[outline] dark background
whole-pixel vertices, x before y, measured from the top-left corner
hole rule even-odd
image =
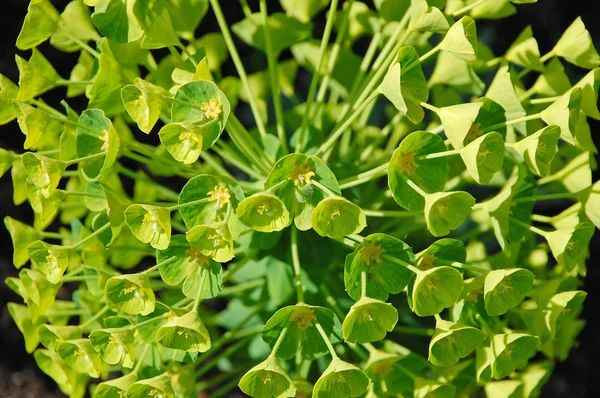
[[[562,33],[577,16],[581,15],[596,44],[600,48],[600,11],[596,0],[540,0],[537,4],[521,5],[516,15],[502,21],[478,21],[477,27],[480,37],[485,37],[495,54],[502,54],[526,25],[531,24],[542,55],[550,50]],[[38,369],[33,357],[25,352],[23,339],[4,306],[7,302],[20,300],[2,282],[7,276],[17,276],[17,271],[12,265],[12,248],[8,232],[0,225],[0,398],[46,397],[50,398],[62,396],[53,382]],[[600,397],[600,376],[596,374],[598,360],[596,356],[600,346],[600,329],[595,321],[600,305],[600,233],[596,233],[591,243],[591,256],[588,263],[588,274],[583,288],[589,293],[583,314],[587,324],[579,338],[580,343],[565,362],[558,363],[552,377],[543,390],[542,397]],[[18,81],[18,73],[13,56],[17,50],[14,44],[27,10],[28,0],[3,0],[0,9],[0,72],[14,81]],[[12,202],[12,185],[9,172],[0,179],[0,217],[7,215],[29,223],[32,217],[28,203],[15,208]],[[15,121],[0,128],[0,147],[22,152],[23,137]],[[63,77],[68,77],[70,70],[77,60],[77,55],[54,52],[48,45],[43,45],[42,50]],[[265,67],[264,59],[255,57],[253,51],[238,41],[238,48],[249,73]],[[223,10],[230,25],[242,19],[243,15],[236,0],[222,0]],[[201,33],[219,30],[210,9],[201,26]],[[600,147],[600,123],[589,119],[595,144]],[[64,97],[64,90],[58,88],[45,97],[50,103],[57,102]],[[301,75],[298,80],[299,92],[305,94],[308,90],[309,78]],[[572,68],[564,63],[571,76],[572,84],[582,76],[583,71]],[[223,65],[224,75],[235,74],[235,68],[230,60]],[[543,208],[550,214],[555,214],[564,207],[564,203],[553,202],[554,208]],[[319,35],[323,28],[324,20],[323,12],[315,23],[315,30]],[[269,12],[281,10],[278,1],[269,1]],[[60,11],[64,6],[66,0],[51,0]],[[86,104],[73,101],[71,105],[78,111]],[[258,12],[258,1],[249,1],[251,8]],[[594,181],[599,178],[599,172],[594,172]],[[525,81],[527,86],[533,81]]]

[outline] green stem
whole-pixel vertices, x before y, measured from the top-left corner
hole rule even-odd
[[[546,238],[548,234],[549,233],[545,231],[531,225],[529,225],[517,219],[510,217],[509,220],[515,224],[527,229],[545,238]]]
[[[297,299],[298,303],[304,303],[304,292],[301,273],[301,267],[299,258],[298,247],[298,231],[296,227],[292,227],[291,232],[291,250],[293,266],[295,278],[295,283],[297,294]]]
[[[145,358],[148,353],[149,349],[153,346],[150,344],[146,344],[144,350],[140,356],[137,363],[132,371],[133,374],[137,374],[141,369],[142,364],[143,365]]]
[[[396,325],[394,329],[394,332],[398,332],[398,333],[410,335],[427,336],[432,336],[434,332],[434,329],[430,328],[417,327],[409,326],[400,326]]]
[[[206,283],[207,276],[209,272],[206,268],[202,268],[201,274],[202,272],[201,278],[200,287],[197,294],[192,308],[192,312],[196,312],[201,302],[201,299],[205,283]]]
[[[553,96],[555,97],[538,98],[532,99],[530,100],[530,104],[535,105],[541,104],[552,103],[556,101],[556,100],[560,98],[560,96]]]
[[[107,223],[101,227],[84,238],[72,245],[65,247],[72,250],[84,244],[88,241],[92,239],[107,229],[110,228],[110,223]]]
[[[321,145],[316,154],[316,156],[321,156],[331,148],[335,143],[338,139],[341,134],[359,117],[361,113],[369,104],[377,99],[380,93],[377,91],[373,91],[370,96],[365,99],[364,101],[341,126],[336,129],[322,145]]]
[[[367,275],[366,271],[361,271],[361,298],[363,298],[367,297]]]
[[[403,266],[407,268],[413,272],[413,273],[418,274],[422,272],[418,269],[412,265],[408,263],[394,257],[386,254],[384,254],[386,253],[382,254],[382,257],[387,260]]]
[[[66,195],[71,196],[79,196],[95,198],[102,199],[106,199],[105,195],[91,193],[78,191],[68,191],[60,189],[56,190],[62,192]]]
[[[320,334],[321,334],[322,338],[327,346],[330,353],[332,357],[332,359],[337,359],[338,357],[337,353],[335,352],[334,348],[320,323],[316,322],[315,325]]]
[[[165,208],[169,211],[171,211],[191,206],[193,206],[209,202],[210,198],[209,197],[196,200],[191,202],[183,203],[167,207]]]
[[[252,112],[261,138],[267,135],[265,127],[261,116],[258,107],[254,94],[249,84],[247,75],[243,64],[240,58],[222,11],[218,0],[209,0],[212,7],[227,47],[230,54],[247,95]]]
[[[265,178],[260,172],[256,171],[245,163],[227,144],[223,142],[219,142],[214,146],[211,149],[215,151],[224,161],[232,165],[248,175],[257,179],[262,180]]]
[[[109,310],[108,306],[105,306],[102,310],[98,311],[95,315],[84,323],[80,325],[79,324],[79,328],[83,330],[92,324],[97,320]]]
[[[408,176],[403,173],[398,174],[401,176],[410,187],[418,193],[424,198],[428,196],[429,195],[418,186],[418,185],[408,178]]]
[[[226,128],[236,147],[266,175],[270,172],[271,164],[263,150],[258,145],[244,127],[232,113],[227,120]]]
[[[73,85],[89,85],[94,83],[94,80],[80,81],[78,81],[61,79],[57,81],[57,84],[64,86]]]
[[[64,239],[71,239],[71,237],[70,235],[52,232],[43,231],[41,232],[40,232],[42,237],[44,238],[53,239],[63,240]]]
[[[489,270],[479,267],[475,266],[475,265],[458,262],[441,260],[437,260],[436,262],[440,264],[446,265],[471,271],[477,272],[485,275],[490,272],[489,271]]]
[[[514,198],[514,202],[518,203],[525,202],[533,202],[543,200],[547,200],[564,199],[571,198],[575,197],[577,193],[567,192],[562,193],[557,193],[553,194],[539,195],[528,197],[524,197]]]
[[[281,147],[285,155],[289,153],[284,123],[284,116],[279,88],[277,69],[278,67],[276,57],[274,56],[271,37],[270,26],[269,28],[266,0],[260,0],[260,10],[262,17],[264,29],[264,34],[268,65],[268,71],[271,84],[270,83],[275,113],[277,134],[279,138]]]
[[[367,71],[373,60],[375,54],[380,43],[382,36],[383,38],[382,30],[378,29],[374,34],[368,47],[364,57],[361,63],[359,70],[349,94],[348,98],[355,98]]]
[[[237,272],[245,265],[247,264],[250,259],[250,257],[246,257],[240,260],[239,260],[229,267],[223,274],[223,283],[225,283]]]
[[[100,277],[97,275],[77,275],[75,276],[63,276],[63,277],[61,281],[62,283],[79,282],[83,281],[90,280],[98,279]]]
[[[429,51],[420,57],[419,56],[419,61],[422,63],[430,57],[439,51],[440,51],[441,47],[441,44],[438,44]]]
[[[321,42],[315,70],[312,77],[301,126],[295,150],[296,154],[302,152],[303,148],[303,143],[305,134],[308,127],[311,110],[322,66],[334,23],[338,4],[338,0],[332,0],[327,17],[325,28]]]
[[[249,6],[247,0],[239,0],[241,6],[243,11],[246,18],[250,18],[252,14],[252,11]]]
[[[450,150],[441,152],[433,153],[424,156],[420,156],[416,158],[416,160],[433,159],[447,157],[456,155],[460,154],[461,149],[453,149],[455,150]]]
[[[214,159],[212,155],[207,151],[202,151],[200,154],[200,158],[209,166],[216,172],[221,175],[228,177],[232,179],[236,178],[218,162]]]
[[[312,181],[313,185],[314,185],[320,189],[329,196],[331,197],[338,196],[338,195],[322,184],[317,181],[313,180]]]
[[[382,210],[367,210],[363,209],[364,214],[368,217],[396,218],[402,218],[419,216],[423,215],[423,211],[404,211]]]
[[[165,265],[169,264],[177,260],[179,258],[175,257],[171,257],[171,258],[165,260],[149,268],[142,272],[140,273],[143,274],[149,274],[154,271]]]
[[[279,348],[283,342],[288,330],[288,329],[286,326],[282,331],[274,345],[270,355],[271,357],[275,357]]]
[[[65,161],[62,162],[68,166],[81,162],[92,159],[104,156],[106,156],[106,152],[103,151],[98,153],[89,155],[87,156]]]
[[[196,70],[198,68],[198,64],[191,53],[186,46],[185,46],[180,42],[178,46],[182,51],[188,58],[190,60]]]
[[[498,128],[499,128],[515,124],[532,120],[540,119],[541,117],[541,113],[536,113],[538,114],[534,114],[515,119],[509,120],[505,122],[498,123],[491,126],[486,127],[483,132],[488,132],[493,131]]]
[[[478,0],[461,8],[455,11],[450,14],[451,16],[456,17],[466,13],[472,9],[484,3],[489,0]]]
[[[166,197],[173,200],[178,200],[178,193],[168,188],[148,177],[144,174],[137,173],[123,166],[121,166],[118,172],[136,181],[142,181],[154,185],[158,192],[162,193]]]
[[[438,312],[438,314],[434,314],[435,320],[438,322],[444,321],[443,320],[439,314]]]
[[[342,190],[362,184],[379,178],[387,174],[387,171],[389,166],[389,162],[386,163],[375,168],[340,181],[340,189]]]
[[[236,295],[247,290],[250,290],[263,285],[266,283],[265,279],[261,278],[256,279],[240,283],[239,284],[223,288],[218,296],[223,297]]]

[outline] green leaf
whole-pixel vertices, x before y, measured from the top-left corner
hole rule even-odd
[[[512,333],[508,334],[495,334],[491,340],[491,348],[493,353],[493,357],[491,365],[492,376],[496,379],[501,379],[509,375],[516,369],[518,365],[526,361],[534,355],[537,351],[538,337],[526,334],[518,333]]]
[[[100,36],[96,30],[92,22],[89,7],[81,0],[69,2],[60,16],[60,21],[55,22],[60,27],[58,31],[54,32],[50,39],[50,44],[54,47],[62,51],[69,52],[73,52],[81,49],[81,42],[85,43],[98,40]]]
[[[186,238],[191,245],[198,249],[201,254],[208,256],[218,262],[226,262],[231,260],[234,256],[233,243],[233,239],[229,230],[225,224],[215,224],[211,225],[196,225],[186,232]]]
[[[511,120],[518,119],[526,116],[526,112],[521,103],[515,89],[515,84],[512,79],[510,71],[508,66],[504,66],[499,69],[486,94],[486,97],[494,101],[505,109],[506,120]],[[512,131],[513,128],[520,133],[524,135],[527,133],[526,122],[520,122],[507,127],[508,131]]]
[[[55,301],[56,295],[61,285],[49,282],[45,275],[37,270],[27,269],[22,269],[19,274],[22,287],[19,288],[20,294],[26,301],[30,316],[32,321],[37,323],[40,317],[44,315]]]
[[[45,0],[37,2],[30,2],[27,14],[16,42],[17,49],[26,50],[33,48],[47,40],[58,28],[59,14],[50,1]]]
[[[191,250],[192,255],[188,259],[196,258],[196,263],[200,266],[195,266],[190,274],[186,279],[182,287],[182,291],[186,297],[195,299],[199,294],[202,299],[208,299],[216,297],[222,289],[223,281],[222,268],[220,264],[211,258],[202,254],[197,249],[193,248]]]
[[[553,339],[563,326],[563,325],[569,321],[577,318],[581,311],[583,303],[587,296],[587,292],[576,290],[574,291],[567,291],[556,294],[550,299],[545,312],[545,323]]]
[[[340,322],[335,314],[330,310],[323,307],[311,306],[301,303],[296,305],[285,307],[277,311],[266,323],[262,330],[262,338],[272,349],[285,328],[286,333],[275,355],[282,358],[292,359],[299,351],[303,358],[313,360],[328,353],[328,348],[316,326],[318,322],[333,345],[342,341],[342,335]]]
[[[286,397],[294,397],[296,394],[296,389],[293,384],[287,373],[283,370],[274,356],[269,356],[265,361],[255,366],[247,372],[241,379],[238,384],[241,391],[250,396],[255,398]]]
[[[119,137],[111,121],[105,116],[104,111],[97,109],[87,109],[80,115],[76,131],[77,136],[76,141],[78,157],[86,157],[94,155],[99,155],[83,161],[79,165],[85,178],[91,181],[95,181],[114,164],[117,158],[120,145]]]
[[[73,398],[83,398],[86,392],[89,376],[74,370],[67,365],[55,352],[41,349],[35,351],[34,355],[37,365],[42,371],[56,382],[63,393]]]
[[[502,381],[497,381],[488,383],[484,386],[485,392],[487,397],[492,398],[512,398],[527,397],[530,395],[524,395],[523,390],[523,382],[516,380],[506,380]]]
[[[147,315],[153,312],[155,308],[155,296],[151,286],[147,275],[142,273],[136,274],[129,274],[111,277],[106,283],[104,290],[106,299],[109,304],[128,314],[136,314]]]
[[[95,7],[94,13],[92,15],[92,21],[102,35],[119,43],[126,43],[135,41],[143,35],[144,31],[144,24],[149,4],[149,0],[101,0]]]
[[[46,199],[53,193],[58,186],[63,173],[66,167],[65,163],[31,152],[26,152],[21,157],[24,167],[35,186],[39,188]]]
[[[124,368],[132,368],[135,361],[134,335],[132,329],[122,328],[115,328],[111,329],[96,329],[89,334],[89,339],[92,346],[105,362],[111,365],[121,364]]]
[[[132,384],[127,388],[126,395],[128,397],[134,398],[159,397],[175,397],[171,382],[171,376],[167,373],[147,379],[139,380]]]
[[[170,211],[165,208],[156,206],[134,204],[127,207],[124,214],[125,220],[131,231],[141,242],[148,243],[155,249],[163,250],[168,247],[171,236],[171,222]]]
[[[185,84],[178,89],[173,102],[171,110],[171,121],[177,123],[190,123],[195,124],[202,132],[202,150],[206,149],[212,146],[220,136],[226,124],[230,111],[230,105],[224,93],[213,82],[206,80],[199,80]]]
[[[422,131],[418,131],[410,134],[403,140],[392,156],[388,170],[388,183],[394,199],[399,205],[408,210],[423,210],[425,206],[425,200],[421,194],[413,189],[407,180],[411,181],[427,193],[442,191],[445,185],[448,166],[445,158],[424,159],[426,155],[445,151],[446,147],[442,138],[434,134]]]
[[[19,87],[15,84],[8,78],[0,73],[0,125],[3,125],[13,120],[17,115],[12,105],[13,101],[18,97]]]
[[[582,93],[581,110],[588,116],[597,120],[600,120],[600,112],[597,105],[598,99],[598,91],[600,87],[600,68],[596,68],[587,74],[577,83],[575,85],[572,90],[578,87],[582,89]]]
[[[174,27],[178,35],[187,40],[193,39],[195,30],[198,26],[208,11],[209,1],[207,0],[188,0],[166,1],[163,0],[156,3],[153,7],[153,9],[158,11],[162,8],[167,9]]]
[[[74,370],[82,373],[86,373],[91,377],[99,377],[103,366],[103,362],[99,355],[94,349],[88,339],[76,339],[74,340],[64,341],[59,344],[56,351],[62,360]]]
[[[45,229],[54,219],[57,214],[61,203],[65,195],[65,193],[61,191],[55,191],[47,198],[43,195],[42,190],[38,189],[33,183],[30,178],[26,178],[26,186],[27,196],[33,210],[39,218],[37,220],[34,224],[35,229]]]
[[[316,14],[317,14],[328,5],[329,1],[327,0],[306,0],[300,3],[294,0],[280,0],[281,6],[285,10],[287,15],[294,18],[298,19],[302,22],[307,23],[311,21]]]
[[[17,96],[17,100],[22,101],[27,101],[44,93],[56,87],[61,77],[41,52],[34,48],[31,56],[28,61],[17,55],[16,60],[17,66],[19,70],[19,92]]]
[[[127,388],[133,383],[137,380],[137,374],[132,372],[124,376],[102,382],[98,384],[94,392],[94,396],[98,398],[110,398],[118,396],[125,396]]]
[[[427,195],[425,199],[425,218],[429,231],[436,237],[447,235],[451,231],[459,227],[469,215],[476,199],[467,192],[458,191],[456,192],[440,192]]]
[[[54,284],[59,283],[62,279],[63,274],[69,265],[69,261],[70,251],[67,249],[60,246],[52,245],[38,240],[27,247],[29,257],[34,265],[47,276],[49,282]]]
[[[320,235],[338,238],[351,234],[360,233],[366,226],[366,217],[361,208],[352,202],[342,197],[332,196],[321,201],[315,208],[311,217],[313,229]]]
[[[411,6],[410,10],[411,14],[410,25],[410,29],[414,31],[443,33],[447,31],[450,27],[448,20],[439,8],[429,5],[429,3],[433,3],[433,1],[421,0],[411,0]]]
[[[369,384],[369,378],[357,367],[338,358],[334,358],[315,384],[312,395],[314,398],[335,397],[357,397],[363,394],[367,391]]]
[[[29,314],[27,306],[14,303],[8,303],[7,308],[10,315],[19,330],[23,335],[25,342],[25,348],[28,353],[31,353],[35,350],[39,343],[38,330],[43,322],[42,320],[33,321]]]
[[[519,152],[525,161],[530,170],[540,176],[546,176],[549,171],[551,163],[558,149],[557,145],[560,137],[560,127],[554,126],[548,126],[539,130],[535,133],[524,138],[517,143],[513,148]]]
[[[315,156],[307,156],[303,154],[290,154],[280,159],[274,166],[265,183],[265,189],[273,193],[281,199],[290,213],[294,215],[295,226],[301,230],[307,230],[311,228],[312,224],[311,214],[315,208],[328,194],[314,185],[311,180],[315,180],[337,195],[341,195],[337,179],[325,162]]]
[[[419,103],[428,101],[429,93],[426,80],[421,67],[418,54],[413,47],[401,47],[396,56],[378,89],[381,93],[389,99],[399,112],[406,115],[408,119],[414,123],[418,123],[422,121],[424,117],[424,111]]]
[[[429,360],[433,365],[446,367],[455,365],[461,359],[472,353],[485,339],[485,333],[473,327],[454,323],[442,320],[437,320],[434,334],[430,342],[429,349]]]
[[[18,269],[25,265],[29,259],[28,250],[28,246],[35,241],[42,239],[42,236],[40,232],[30,226],[8,216],[4,217],[4,224],[11,237],[13,245],[13,264]]]
[[[207,257],[201,254],[188,243],[184,235],[173,235],[168,248],[164,250],[156,250],[156,260],[157,264],[169,261],[159,268],[161,277],[165,283],[172,286],[176,286],[182,283],[189,276],[197,270],[208,266],[211,260]]]
[[[159,137],[161,142],[174,159],[185,164],[191,164],[197,161],[202,151],[204,138],[204,129],[200,126],[190,123],[168,123],[159,130]]]
[[[245,225],[257,231],[264,232],[270,232],[279,231],[288,226],[291,222],[289,212],[282,201],[276,196],[268,192],[261,192],[244,199],[240,204],[237,210],[237,215],[240,221]]]
[[[38,334],[41,344],[50,350],[55,351],[61,342],[68,340],[78,339],[82,337],[82,331],[80,327],[71,325],[65,326],[60,326],[45,324],[38,329]]]
[[[14,112],[17,117],[18,124],[21,130],[26,137],[24,144],[24,148],[27,149],[38,146],[37,145],[44,136],[51,136],[54,132],[58,132],[62,130],[63,124],[48,114],[26,103],[16,101],[12,103]]]
[[[429,316],[440,313],[443,309],[451,306],[456,303],[463,289],[463,279],[461,274],[456,269],[446,266],[434,268],[418,273],[412,289],[412,303],[413,311],[419,316]]]
[[[139,47],[145,49],[158,49],[170,46],[176,46],[181,44],[178,38],[169,13],[167,9],[162,9],[162,12],[156,12],[156,16],[154,18],[150,17],[150,21],[146,23],[145,32]]]
[[[103,110],[110,116],[117,115],[123,113],[124,107],[121,98],[121,88],[131,82],[131,78],[126,74],[127,70],[125,65],[116,60],[119,55],[113,52],[118,49],[117,44],[106,39],[102,39],[99,45],[100,51],[100,58],[98,62],[98,71],[91,87],[87,89],[86,93],[90,100],[87,108],[98,108]],[[125,53],[127,57],[131,57],[132,49]],[[137,70],[128,71],[137,75]],[[123,62],[123,58],[118,58]]]
[[[460,149],[460,154],[469,173],[478,184],[487,184],[502,167],[505,154],[505,144],[501,134],[492,131],[491,133],[485,134],[471,142],[464,147]]]
[[[451,398],[455,396],[456,392],[456,387],[451,384],[444,384],[434,380],[425,379],[421,377],[417,377],[415,380],[414,398]]]
[[[279,54],[294,44],[311,38],[312,32],[312,23],[308,22],[304,23],[280,13],[271,13],[268,20],[271,40],[271,47],[274,54]],[[243,20],[231,26],[231,28],[234,33],[247,44],[260,50],[266,53],[266,47],[263,22],[262,17],[260,13],[254,13]]]
[[[486,1],[470,10],[470,15],[475,19],[500,19],[505,18],[516,13],[516,7],[509,2],[509,0],[496,0],[494,1]]]
[[[440,44],[440,49],[450,52],[454,56],[469,62],[473,61],[477,59],[477,36],[475,22],[470,16],[464,16],[450,27],[444,38]]]
[[[484,292],[485,306],[487,313],[491,316],[498,316],[504,314],[507,310],[516,306],[524,299],[533,285],[535,277],[531,271],[521,268],[513,268],[511,269],[501,269],[490,271],[485,278]]]
[[[448,262],[458,262],[462,263],[466,262],[467,252],[462,241],[454,239],[444,238],[436,241],[426,249],[416,255],[416,265],[421,270],[431,269],[435,265],[441,265]]]
[[[352,306],[343,323],[342,328],[345,341],[352,343],[358,343],[363,344],[378,341],[384,339],[387,333],[392,331],[398,321],[398,312],[391,304],[378,300],[367,297],[363,297]]]
[[[448,52],[439,52],[439,55],[433,73],[428,81],[428,86],[442,85],[448,85],[468,94],[480,95],[484,92],[485,85],[477,75],[473,69],[471,64],[454,56]]]
[[[592,69],[600,66],[600,56],[595,48],[589,32],[579,16],[565,31],[552,50],[553,53],[563,58],[567,61],[580,67],[588,69]]]
[[[577,124],[580,116],[580,112],[582,101],[582,89],[577,87],[563,95],[548,107],[541,112],[541,118],[549,125],[556,125],[560,127],[561,131],[561,138],[567,142],[575,145],[575,133]]]
[[[170,320],[159,328],[157,332],[157,340],[163,346],[168,348],[181,350],[189,352],[205,352],[209,350],[211,346],[211,342],[210,337],[206,328],[202,322],[196,310],[194,310],[180,317],[177,316]]]
[[[210,71],[219,71],[223,62],[225,62],[229,56],[223,35],[219,32],[211,32],[200,37],[195,43],[196,48],[204,48],[206,54],[206,58]],[[235,108],[233,96],[224,88],[233,81],[232,77],[226,77],[220,81],[221,89],[227,94],[226,96],[231,103],[232,110]]]
[[[572,87],[568,77],[565,72],[563,66],[558,58],[552,58],[545,68],[545,72],[541,73],[531,89],[537,93],[537,94],[545,96],[553,96],[562,95]]]
[[[559,264],[563,267],[565,271],[570,272],[585,258],[588,245],[595,231],[594,225],[588,222],[583,222],[571,227],[559,229],[548,233],[546,239],[553,255]]]
[[[126,110],[129,115],[137,124],[140,130],[148,135],[158,120],[164,104],[163,97],[171,95],[164,89],[140,78],[135,78],[134,84],[124,86],[121,90],[121,97]]]
[[[346,290],[352,299],[357,300],[361,299],[361,272],[367,272],[367,288],[366,293],[368,297],[385,301],[390,294],[398,294],[404,289],[413,273],[391,259],[397,259],[409,264],[414,264],[415,258],[410,247],[402,241],[391,236],[379,233],[375,233],[366,237],[345,260],[344,281]]]
[[[505,59],[513,63],[522,67],[531,69],[538,72],[544,72],[545,68],[544,64],[540,60],[540,53],[537,41],[533,36],[532,28],[529,24],[519,35],[506,52],[504,56]]]

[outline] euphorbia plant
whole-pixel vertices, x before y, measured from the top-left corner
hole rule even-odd
[[[600,119],[597,105],[600,58],[581,19],[574,21],[549,53],[541,55],[530,28],[525,28],[506,53],[496,55],[477,38],[476,20],[505,18],[528,0],[375,0],[375,10],[356,0],[279,0],[285,12],[268,13],[266,0],[255,11],[243,0],[244,20],[225,21],[220,0],[72,0],[61,12],[48,0],[32,0],[17,42],[18,84],[0,75],[0,124],[16,121],[24,135],[24,154],[0,149],[0,173],[12,172],[15,205],[28,201],[34,212],[33,227],[6,216],[19,276],[5,281],[23,300],[7,307],[38,364],[68,396],[125,397],[222,396],[237,386],[252,397],[471,396],[482,390],[490,397],[537,396],[557,360],[565,360],[584,322],[579,317],[586,293],[580,290],[590,240],[600,221],[600,196],[590,174],[596,152],[586,118]],[[48,43],[60,51],[80,53],[69,77],[60,75],[44,55]],[[241,39],[266,60],[266,69],[248,75],[234,42]],[[536,202],[564,200],[566,210],[554,215],[536,214]],[[590,70],[573,86],[562,68],[565,62]],[[59,105],[44,102],[45,92],[66,86],[66,100]],[[222,32],[204,32],[201,22],[210,6]],[[297,92],[296,76],[303,67],[311,77],[308,92]],[[313,39],[313,18],[327,18],[320,42]],[[371,41],[365,54],[355,54],[353,43],[366,37]],[[237,73],[226,77],[220,67],[231,57]],[[71,97],[86,98],[86,107],[70,107]],[[534,85],[524,86],[523,76],[537,74]]]

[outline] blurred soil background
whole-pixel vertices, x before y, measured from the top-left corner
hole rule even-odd
[[[536,4],[518,5],[519,13],[501,21],[478,21],[477,28],[479,36],[491,47],[495,54],[502,54],[527,24],[531,25],[542,55],[550,50],[562,33],[577,16],[581,16],[591,33],[597,48],[600,48],[600,2],[596,0],[541,0]],[[4,226],[0,224],[0,398],[19,398],[40,397],[49,398],[64,397],[53,382],[39,370],[31,354],[25,353],[23,337],[12,321],[5,306],[7,302],[20,300],[3,282],[6,277],[18,275],[12,264],[12,247],[9,235]],[[600,397],[600,377],[597,372],[600,361],[597,356],[600,346],[600,328],[596,320],[600,315],[600,233],[597,231],[591,243],[591,256],[588,262],[588,274],[583,287],[588,293],[583,316],[588,323],[579,337],[579,344],[571,353],[567,361],[557,364],[552,377],[543,390],[542,397],[567,397],[571,398]],[[14,57],[16,51],[15,42],[25,15],[29,0],[2,0],[0,7],[0,72],[14,81],[19,81]],[[32,221],[32,211],[27,203],[17,207],[13,205],[10,172],[0,178],[0,218],[7,215],[28,223]],[[40,49],[62,76],[67,77],[77,60],[77,53],[69,54],[59,53],[45,43]],[[22,152],[24,138],[15,121],[0,128],[0,147]],[[256,56],[256,52],[237,40],[238,49],[249,74],[266,67],[264,56]],[[237,0],[221,0],[226,18],[230,25],[242,19],[243,15]],[[565,202],[553,201],[544,203],[544,207],[536,208],[539,213],[555,214],[566,207]],[[199,30],[202,34],[219,30],[210,9]],[[50,103],[56,105],[64,96],[66,90],[56,89],[43,97]],[[297,81],[298,92],[305,95],[311,78],[306,74],[299,74]],[[600,123],[588,118],[596,146],[600,146]],[[562,62],[570,73],[572,83],[577,82],[584,72]],[[236,75],[233,64],[230,59],[223,66],[223,75]],[[320,37],[325,21],[323,12],[315,24],[315,32]],[[269,0],[269,12],[281,11],[278,0]],[[368,41],[358,41],[354,51],[364,54]],[[86,104],[80,101],[68,101],[78,111],[82,111]],[[58,10],[62,10],[67,0],[51,0]],[[252,9],[258,12],[258,0],[248,0]],[[600,179],[600,173],[595,171],[594,180]],[[363,1],[373,7],[371,0]],[[527,87],[533,82],[525,80]],[[238,392],[229,396],[242,396]],[[245,108],[239,108],[239,112],[244,112]],[[28,58],[30,54],[20,53]],[[242,114],[240,119],[247,120]]]

